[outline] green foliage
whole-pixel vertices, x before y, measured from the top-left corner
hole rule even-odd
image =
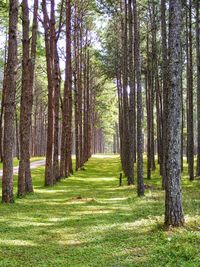
[[[116,90],[116,86],[113,80],[107,77],[104,73],[104,66],[103,68],[104,63],[102,61],[100,57],[100,53],[98,50],[90,49],[93,54],[92,63],[94,71],[95,70],[93,74],[95,78],[95,85],[93,89],[95,92],[96,99],[95,103],[96,111],[98,115],[98,119],[95,127],[102,128],[105,135],[106,140],[107,144],[112,143],[113,137],[114,132],[115,134],[115,125],[118,121],[118,110]]]
[[[164,193],[161,189],[161,180],[158,169],[154,173],[151,181],[144,180],[149,185],[144,198],[137,198],[135,186],[127,187],[125,179],[122,187],[118,187],[119,157],[103,157],[98,155],[90,160],[86,166],[86,170],[77,173],[68,179],[62,181],[51,188],[43,188],[44,167],[33,170],[33,180],[35,188],[35,194],[30,195],[23,199],[16,199],[15,204],[1,206],[0,230],[1,234],[0,249],[0,266],[8,267],[31,266],[45,267],[56,266],[60,267],[67,266],[71,267],[118,266],[131,267],[144,266],[148,267],[165,266],[175,267],[180,266],[200,266],[199,252],[200,240],[199,229],[200,209],[199,195],[200,185],[199,180],[189,183],[185,165],[183,180],[184,207],[186,218],[186,227],[167,231],[163,229]]]
[[[98,126],[102,128],[107,139],[107,141],[112,141],[113,135],[115,132],[115,123],[117,122],[118,114],[117,104],[116,97],[116,90],[115,86],[112,81],[108,80],[106,80],[103,85],[101,89],[102,89],[100,94],[97,97],[96,103],[97,107],[96,108],[99,115],[100,123]]]
[[[0,3],[0,23],[1,27],[0,25],[1,28],[6,25],[7,25],[8,21],[8,12],[9,8],[8,5],[8,1],[4,0],[1,0]]]
[[[97,0],[96,3],[96,7],[99,13],[104,14],[105,14],[105,13],[109,15],[115,12],[116,12],[116,2],[118,1],[114,0]]]
[[[116,70],[120,54],[120,53],[119,30],[117,25],[119,25],[118,17],[114,17],[109,21],[104,30],[100,32],[102,47],[103,48],[99,57],[101,59],[102,63],[102,68],[105,74],[110,78],[116,78]]]
[[[1,35],[0,46],[0,82],[2,82],[3,70],[4,66],[5,46],[5,37],[7,33],[8,23],[8,5],[7,1],[3,0],[1,0],[0,3],[0,31]]]

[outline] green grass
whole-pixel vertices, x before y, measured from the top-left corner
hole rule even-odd
[[[60,182],[52,188],[43,188],[44,167],[33,170],[33,178],[35,189],[35,194],[30,195],[23,199],[16,199],[15,205],[0,205],[0,266],[7,267],[29,266],[48,267],[90,267],[151,266],[162,266],[177,267],[200,266],[200,259],[199,255],[200,243],[200,180],[189,182],[185,171],[183,179],[184,208],[186,220],[186,226],[178,229],[171,229],[167,231],[163,229],[164,195],[161,189],[158,171],[154,173],[151,181],[145,180],[145,184],[152,185],[147,191],[144,198],[137,198],[135,191],[135,186],[128,187],[124,179],[124,187],[118,187],[119,165],[118,157],[99,158],[94,156],[86,165],[85,170],[78,172],[74,176]]]
[[[44,157],[32,157],[30,160],[30,162],[38,161],[39,160],[44,159]],[[13,161],[13,166],[16,167],[19,165],[19,160],[16,158],[14,158]],[[4,163],[0,162],[0,170],[4,169],[3,168],[3,164]]]

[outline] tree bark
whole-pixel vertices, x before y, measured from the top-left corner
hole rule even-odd
[[[134,184],[134,171],[135,153],[136,155],[135,146],[136,129],[135,124],[136,121],[135,114],[135,70],[133,60],[133,18],[132,1],[130,0],[128,2],[128,33],[129,41],[128,45],[129,51],[129,70],[128,74],[129,78],[130,94],[129,99],[130,104],[129,115],[129,121],[130,141],[130,150],[131,148],[130,155],[130,162],[131,168],[130,172],[132,173],[132,179]]]
[[[181,25],[182,7],[181,0],[170,0],[169,5],[169,79],[168,96],[167,115],[167,131],[166,168],[166,185],[165,208],[165,226],[179,226],[183,225],[184,221],[183,211],[182,206],[182,198],[180,182],[181,166],[180,158],[181,152],[181,83],[180,85],[181,79]]]
[[[32,34],[31,55],[30,52],[29,27],[29,9],[27,0],[23,0],[22,5],[23,32],[23,50],[22,73],[22,87],[20,109],[20,160],[19,164],[18,185],[18,196],[23,196],[27,192],[33,192],[32,180],[31,176],[30,163],[30,140],[31,124],[31,120],[33,100],[33,92],[34,76],[36,53],[37,29],[37,18],[38,2],[39,1],[35,0],[34,5],[34,14],[33,23]]]
[[[72,55],[71,48],[71,0],[66,0],[66,20],[67,18],[66,25],[66,67],[65,85],[67,92],[67,118],[66,147],[65,172],[66,176],[68,176],[73,173],[72,164],[72,64],[71,53]]]
[[[55,80],[54,102],[55,117],[54,124],[54,141],[53,160],[53,173],[55,181],[59,180],[60,178],[60,174],[59,155],[59,124],[60,102],[59,100],[60,96],[61,76],[60,72],[59,59],[56,42],[55,47],[55,52],[54,50],[55,56],[55,66],[54,70]]]
[[[143,132],[142,128],[143,118],[143,105],[142,96],[141,75],[141,71],[140,40],[140,34],[138,16],[137,1],[133,0],[134,23],[135,48],[135,58],[136,73],[137,89],[137,190],[138,196],[144,196],[144,192],[143,171]]]
[[[188,130],[187,128],[188,134],[188,168],[190,180],[194,180],[194,140],[193,111],[193,61],[192,42],[192,1],[190,0],[189,3],[189,45],[188,64],[188,68],[189,66],[188,73],[188,85],[187,83],[188,89]]]
[[[42,0],[42,6],[44,18],[44,23],[43,23],[45,32],[45,36],[46,58],[47,69],[48,87],[48,115],[47,136],[46,161],[45,170],[45,186],[52,186],[54,182],[53,167],[53,155],[54,133],[54,80],[52,79],[53,75],[53,71],[54,63],[53,58],[52,58],[54,54],[54,43],[52,34],[54,33],[54,26],[55,26],[53,18],[54,8],[54,0],[52,0],[51,5],[51,19],[50,21],[49,16],[47,11],[47,7],[46,0]]]
[[[163,124],[162,133],[162,143],[163,157],[162,166],[161,164],[162,172],[162,188],[165,189],[166,181],[166,165],[165,161],[166,151],[166,128],[167,108],[167,99],[168,83],[168,79],[167,60],[168,60],[167,53],[167,41],[166,12],[166,0],[161,0],[161,36],[162,42],[161,40],[162,46],[162,80],[163,100],[163,115],[162,126]]]
[[[128,46],[128,41],[127,24],[128,8],[127,1],[125,0],[124,5],[124,14],[125,12],[124,23],[122,20],[122,31],[123,43],[122,41],[123,48],[123,52],[122,50],[123,56],[122,69],[123,89],[123,111],[124,115],[123,122],[123,129],[125,137],[124,140],[124,162],[125,160],[124,166],[125,176],[126,174],[128,185],[129,185],[133,184],[134,180],[133,173],[133,163],[131,151],[131,139],[129,123],[129,105],[127,87],[128,89],[128,69],[127,62],[128,52],[127,54]]]
[[[17,61],[17,35],[18,13],[18,0],[10,0],[9,9],[9,28],[8,51],[8,55],[6,71],[5,84],[5,98],[4,105],[5,109],[4,122],[4,137],[3,146],[4,156],[3,167],[2,188],[2,203],[10,203],[14,202],[13,191],[13,156],[14,134],[15,107],[16,83]]]
[[[0,161],[3,162],[3,123],[4,107],[4,102],[5,86],[6,71],[7,59],[7,52],[8,46],[7,48],[8,32],[8,27],[6,27],[6,33],[5,44],[4,61],[4,71],[3,84],[1,100],[0,118]]]
[[[197,163],[196,176],[200,176],[200,40],[199,36],[200,32],[199,23],[199,2],[197,2],[196,5],[196,56],[197,74]]]

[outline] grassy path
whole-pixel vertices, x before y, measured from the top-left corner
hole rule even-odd
[[[192,185],[184,180],[185,208],[187,215],[187,227],[176,230],[163,231],[162,227],[164,204],[164,196],[160,188],[159,176],[155,173],[145,197],[141,199],[137,198],[135,192],[135,187],[118,187],[119,161],[118,157],[93,157],[86,166],[85,170],[78,172],[74,176],[59,183],[52,188],[44,189],[43,184],[44,166],[33,170],[33,175],[35,190],[35,194],[29,196],[24,199],[17,199],[15,205],[0,205],[0,266],[11,267],[25,266],[44,267],[87,267],[150,266],[200,266],[199,250],[200,244],[200,217],[199,206],[200,190],[199,181],[195,181]]]
[[[30,161],[30,168],[31,170],[45,165],[45,158],[34,157],[35,158],[31,158]],[[15,159],[14,158],[13,165],[13,175],[18,175],[19,167],[19,161]],[[1,166],[0,171],[0,179],[3,175],[3,166]]]
[[[33,157],[30,159],[30,163],[31,162],[42,160],[45,158],[43,157]],[[17,167],[19,164],[19,160],[16,158],[14,158],[13,163],[13,167]],[[4,169],[3,168],[3,164],[4,163],[0,162],[0,170]]]

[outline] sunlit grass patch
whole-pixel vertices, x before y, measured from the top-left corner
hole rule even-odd
[[[97,155],[88,162],[83,170],[49,188],[44,188],[44,167],[40,167],[32,171],[35,193],[30,195],[23,199],[16,199],[14,205],[0,205],[0,266],[10,267],[27,266],[85,267],[146,266],[200,266],[199,252],[200,242],[200,179],[190,183],[187,174],[187,166],[185,165],[182,179],[183,189],[184,208],[186,221],[186,226],[179,229],[171,229],[167,231],[163,228],[164,212],[164,192],[161,188],[161,179],[158,169],[152,173],[152,180],[145,179],[146,190],[144,198],[138,198],[136,192],[136,185],[127,186],[125,177],[123,180],[123,186],[119,188],[119,174],[121,170],[118,156],[109,155],[105,156]],[[145,160],[145,170],[144,174],[146,177],[146,157]],[[15,179],[15,194],[17,184]]]

